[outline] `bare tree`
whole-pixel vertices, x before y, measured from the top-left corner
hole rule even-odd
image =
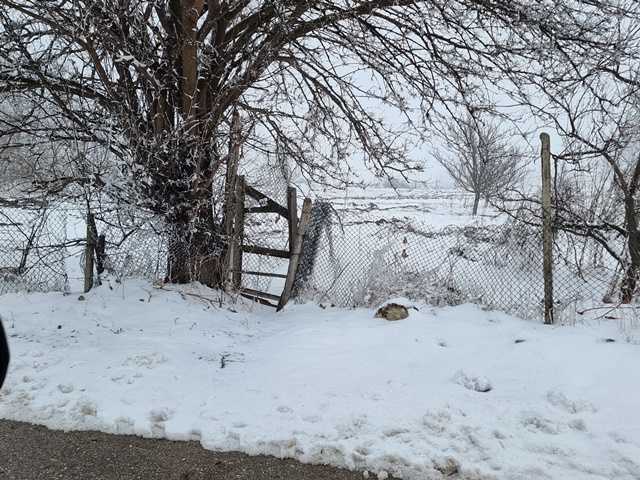
[[[449,122],[443,134],[446,148],[435,148],[434,157],[445,169],[458,187],[474,195],[472,214],[476,216],[481,197],[488,201],[519,185],[526,174],[526,158],[512,143],[512,138],[501,129],[498,123],[468,115],[465,119]]]
[[[440,112],[455,111],[458,105],[481,104],[486,90],[480,86],[523,82],[530,74],[556,79],[572,74],[569,64],[539,61],[541,51],[549,51],[549,58],[606,59],[618,50],[618,24],[636,16],[637,3],[631,0],[556,0],[552,2],[457,0],[0,0],[0,96],[29,106],[21,119],[0,115],[0,137],[21,134],[21,147],[57,152],[66,160],[60,168],[39,172],[36,185],[42,192],[59,195],[89,188],[162,216],[170,228],[172,242],[171,281],[200,280],[211,285],[218,283],[222,220],[214,214],[223,200],[215,187],[224,176],[233,111],[240,111],[246,120],[243,135],[245,152],[273,153],[274,143],[308,178],[327,183],[343,181],[349,173],[348,159],[357,152],[373,170],[404,173],[415,167],[407,158],[406,135],[413,131],[419,137]],[[377,113],[381,104],[396,112],[396,121],[388,122]]]

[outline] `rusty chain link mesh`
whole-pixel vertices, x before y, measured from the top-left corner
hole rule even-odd
[[[343,307],[375,306],[393,297],[406,297],[437,305],[451,305],[467,302],[473,302],[528,318],[541,319],[543,310],[542,239],[538,231],[518,222],[483,226],[452,226],[436,229],[407,220],[375,218],[363,213],[345,212],[337,213],[329,203],[317,201],[314,205],[304,244],[303,254],[297,274],[295,295],[299,301],[312,301]],[[602,250],[589,243],[580,245],[580,250],[563,236],[556,237],[554,273],[554,295],[556,315],[569,314],[579,304],[589,301],[601,302],[608,290],[613,271],[604,265]],[[584,260],[578,265],[574,260],[578,252]]]

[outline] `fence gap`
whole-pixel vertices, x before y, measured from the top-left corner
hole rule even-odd
[[[543,264],[544,286],[544,323],[548,325],[554,324],[553,298],[553,243],[552,220],[553,215],[551,197],[551,167],[550,136],[546,133],[542,133],[540,137],[542,145],[541,152],[542,174],[542,205],[543,227]]]

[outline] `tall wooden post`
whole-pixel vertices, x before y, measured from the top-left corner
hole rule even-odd
[[[235,208],[233,235],[233,242],[231,263],[232,283],[233,288],[237,290],[241,287],[243,251],[242,248],[244,234],[245,200],[245,177],[240,175],[237,179],[234,202]]]
[[[296,231],[296,235],[291,253],[287,275],[284,288],[277,307],[278,311],[282,310],[289,300],[292,292],[302,250],[304,236],[306,229],[311,217],[312,201],[308,198],[306,198],[303,203],[302,213]]]
[[[234,205],[235,190],[237,178],[238,166],[240,158],[241,138],[241,126],[239,112],[234,111],[231,127],[229,147],[229,153],[227,159],[225,186],[225,234],[230,236],[233,228],[234,212]]]
[[[86,224],[86,239],[85,254],[84,277],[84,293],[88,292],[93,288],[94,278],[94,254],[96,246],[97,236],[95,221],[92,213],[88,210]]]
[[[297,191],[295,187],[288,187],[287,192],[288,225],[289,231],[289,248],[290,252],[293,252],[294,245],[297,232],[298,223],[297,210]]]
[[[543,263],[544,285],[544,323],[548,325],[554,324],[553,298],[553,259],[552,255],[553,243],[552,220],[553,212],[551,198],[551,164],[550,137],[546,132],[540,135],[542,145],[541,152],[542,174],[542,204],[543,226]]]
[[[224,261],[224,267],[223,278],[226,284],[234,284],[234,258],[237,254],[234,239],[234,225],[236,218],[236,198],[237,194],[236,190],[238,166],[240,158],[241,138],[241,127],[240,116],[236,109],[233,115],[229,142],[229,153],[227,159],[225,186],[224,227],[224,232],[227,245],[226,253]]]

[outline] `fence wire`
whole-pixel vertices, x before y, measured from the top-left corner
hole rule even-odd
[[[98,235],[105,235],[105,271],[119,280],[127,278],[143,278],[154,282],[163,281],[167,275],[168,243],[163,224],[160,220],[152,218],[124,218],[114,213],[110,215],[101,215],[96,221]]]
[[[343,307],[373,307],[393,297],[405,297],[437,305],[453,305],[465,302],[473,302],[528,318],[541,319],[543,310],[544,286],[542,271],[542,240],[538,231],[521,223],[511,222],[499,225],[452,226],[436,229],[407,220],[376,218],[361,213],[337,212],[327,202],[315,202],[304,243],[303,254],[297,274],[295,295],[299,301],[312,301]],[[613,273],[596,245],[581,244],[582,263],[575,263],[576,246],[559,235],[556,240],[554,272],[554,298],[556,314],[561,316],[575,312],[576,307],[589,301],[601,302],[609,290]]]
[[[288,220],[277,214],[269,213],[247,213],[245,218],[243,245],[250,245],[285,251],[289,251]],[[254,171],[246,172],[246,182],[253,187],[280,205],[286,207],[288,180],[282,165],[264,165]],[[242,270],[246,272],[270,273],[283,275],[287,273],[288,259],[262,255],[243,253]],[[280,295],[284,287],[284,279],[270,276],[244,273],[242,277],[242,288]],[[260,202],[246,195],[245,208],[260,207]]]
[[[311,301],[343,307],[375,306],[393,297],[405,297],[438,305],[453,305],[465,302],[473,302],[528,318],[541,319],[543,307],[542,244],[539,230],[514,221],[498,225],[475,225],[434,228],[407,219],[376,218],[373,213],[346,210],[338,214],[329,202],[315,201],[295,283],[294,296],[299,301]],[[84,246],[86,239],[86,212],[76,207],[52,204],[28,205],[0,207],[0,294],[17,291],[67,291],[70,281],[81,280]],[[98,234],[104,235],[106,251],[105,272],[119,279],[135,277],[156,281],[165,281],[170,247],[163,224],[158,218],[103,207],[96,216]],[[554,293],[556,314],[561,320],[583,306],[615,297],[618,281],[615,270],[599,246],[561,233],[556,233],[554,258]],[[243,244],[289,251],[288,221],[277,214],[247,213]],[[244,253],[242,268],[245,272],[286,274],[289,259]],[[242,287],[279,295],[284,285],[284,278],[242,274]],[[282,205],[286,205],[286,181],[276,173],[271,177],[265,176],[258,189]],[[260,206],[260,202],[247,198],[245,207]]]
[[[67,215],[65,210],[58,205],[42,203],[22,203],[18,206],[0,206],[0,294],[12,292],[51,291],[65,291],[68,287],[68,279],[66,263],[68,241],[67,236]]]

